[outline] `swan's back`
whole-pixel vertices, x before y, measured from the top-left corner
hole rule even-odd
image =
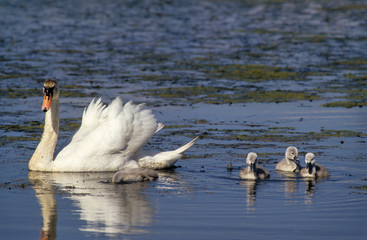
[[[156,120],[150,109],[143,109],[143,105],[136,105],[129,101],[125,106],[120,98],[117,98],[108,106],[103,105],[100,98],[96,101],[92,100],[87,109],[84,110],[81,126],[68,145],[59,153],[54,162],[53,171],[114,171],[122,167],[126,167],[127,160],[138,151],[152,137],[156,130],[158,125]]]
[[[269,172],[265,167],[261,166],[257,166],[256,172],[260,180],[261,179],[265,179],[270,177],[270,173]]]
[[[330,177],[330,174],[327,168],[323,167],[323,166],[316,163],[315,166],[316,164],[316,175],[318,179],[321,179]]]

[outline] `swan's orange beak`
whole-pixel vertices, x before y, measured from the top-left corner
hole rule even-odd
[[[44,98],[42,106],[42,110],[45,112],[46,112],[50,109],[51,105],[51,103],[52,95],[50,94],[46,95],[48,94],[44,93]]]

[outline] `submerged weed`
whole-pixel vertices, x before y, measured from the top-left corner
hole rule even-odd
[[[310,74],[306,73],[300,73],[288,68],[275,67],[263,65],[248,65],[230,64],[228,65],[205,65],[205,70],[204,70],[207,74],[212,75],[216,77],[249,82],[258,82],[272,80],[283,80],[290,79],[299,80],[304,78]]]
[[[207,103],[222,104],[235,103],[258,102],[266,103],[271,102],[286,102],[300,100],[314,100],[319,98],[317,94],[313,93],[297,91],[277,90],[270,91],[262,90],[249,90],[245,91],[241,88],[226,88],[222,87],[200,86],[195,87],[186,87],[164,88],[145,90],[142,94],[175,100],[180,99],[185,99],[186,102],[195,103],[202,102]]]

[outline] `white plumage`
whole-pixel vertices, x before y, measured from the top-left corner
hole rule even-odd
[[[59,92],[59,87],[56,80],[46,80],[44,86],[44,99],[43,110],[46,111],[45,124],[44,132],[42,138],[29,163],[29,169],[37,171],[78,172],[116,171],[121,169],[143,167],[158,169],[166,168],[171,166],[181,157],[183,152],[193,145],[197,138],[184,146],[174,151],[166,152],[151,156],[145,156],[141,159],[134,159],[134,156],[139,156],[139,151],[155,133],[163,127],[163,124],[158,124],[151,110],[145,109],[143,104],[137,105],[129,102],[124,105],[121,99],[117,98],[108,106],[104,105],[100,99],[96,100],[92,100],[88,107],[84,111],[80,128],[73,137],[70,143],[63,149],[59,153],[53,161],[53,155],[55,148],[57,139],[59,124],[59,104],[58,100]]]

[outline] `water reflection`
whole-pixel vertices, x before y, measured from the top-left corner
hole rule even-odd
[[[247,180],[245,181],[241,181],[241,185],[243,185],[245,186],[247,190],[246,201],[246,207],[247,213],[255,213],[256,209],[256,199],[257,187],[258,181],[254,180]]]
[[[284,178],[285,181],[284,182],[285,193],[289,203],[295,203],[297,198],[298,183],[297,179],[298,177],[297,173],[291,172],[277,171],[278,175],[279,175]]]
[[[305,204],[309,205],[313,203],[313,198],[315,189],[315,185],[316,181],[312,179],[305,179],[306,186],[305,191]]]
[[[29,175],[30,182],[32,183],[38,199],[41,206],[41,210],[43,221],[43,223],[41,231],[41,235],[40,239],[49,239],[51,240],[56,239],[57,213],[57,207],[54,188],[50,179],[49,174],[30,172]]]
[[[131,234],[146,233],[147,231],[144,227],[148,226],[152,223],[153,215],[153,210],[150,202],[143,192],[149,183],[138,183],[118,185],[103,182],[104,180],[112,178],[113,173],[47,173],[29,172],[29,178],[34,187],[35,192],[41,206],[43,220],[43,224],[41,234],[41,239],[56,239],[57,206],[55,198],[56,193],[61,193],[72,200],[72,204],[77,208],[76,212],[80,215],[80,219],[85,221],[85,225],[81,226],[79,230],[96,233],[103,233],[109,236],[115,236],[121,234]]]

